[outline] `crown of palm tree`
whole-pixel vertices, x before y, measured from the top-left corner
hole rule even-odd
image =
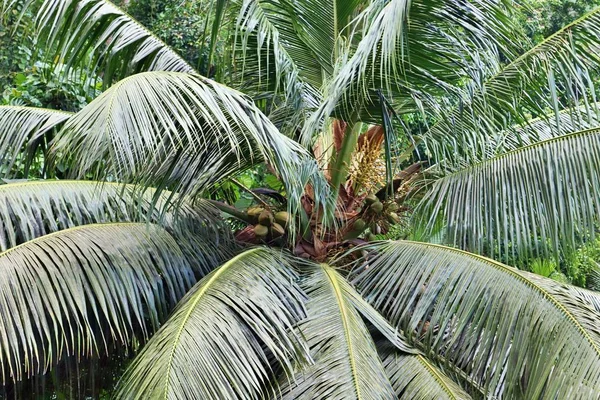
[[[600,41],[600,12],[591,12],[535,46],[526,46],[511,21],[509,2],[490,0],[295,0],[216,0],[207,21],[208,64],[225,64],[222,83],[203,77],[173,50],[119,8],[106,0],[3,0],[1,10],[35,10],[39,53],[70,70],[83,70],[102,81],[104,92],[78,113],[10,106],[0,106],[0,150],[3,172],[23,167],[41,150],[48,169],[59,163],[73,180],[13,183],[0,186],[0,366],[5,383],[46,372],[67,355],[92,355],[141,340],[146,343],[119,382],[116,398],[462,399],[475,398],[596,398],[600,390],[600,294],[515,269],[494,260],[566,253],[594,233],[600,218],[600,141],[594,84]],[[280,247],[243,246],[235,241],[219,209],[245,220],[248,215],[202,198],[208,191],[244,170],[260,164],[271,167],[286,188],[288,242],[309,260]],[[369,152],[370,138],[385,155],[386,185],[376,195],[383,201],[399,180],[413,182],[419,203],[413,222],[421,241],[357,242],[348,228],[360,225],[350,204],[362,199],[347,183],[355,150]],[[398,175],[397,130],[409,134],[413,148],[424,150],[427,160]],[[403,131],[403,116],[418,115],[429,124],[419,135]],[[352,247],[329,258],[328,245]],[[225,56],[215,51],[218,40],[228,43]]]

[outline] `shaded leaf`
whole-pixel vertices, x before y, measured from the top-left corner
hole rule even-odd
[[[15,106],[0,106],[0,165],[6,169],[2,174],[4,176],[10,176],[11,167],[17,160],[18,156],[24,156],[30,159],[35,152],[37,145],[37,140],[47,132],[59,125],[69,118],[72,114],[70,113],[47,109]],[[27,168],[27,160],[24,160],[24,167]]]

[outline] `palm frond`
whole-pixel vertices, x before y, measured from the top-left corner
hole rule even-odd
[[[522,259],[529,257],[548,254],[552,249],[555,254],[574,249],[577,243],[594,235],[596,225],[600,218],[600,171],[598,162],[600,155],[600,129],[596,128],[554,138],[517,149],[472,166],[468,166],[435,181],[424,199],[419,212],[431,231],[439,217],[444,221],[445,242],[481,254]]]
[[[30,181],[0,185],[0,250],[4,250],[41,236],[80,225],[113,222],[149,222],[164,225],[173,232],[197,233],[212,237],[217,242],[227,239],[223,225],[219,221],[219,212],[207,202],[199,201],[194,204],[184,203],[177,213],[171,211],[161,215],[153,206],[154,192],[150,190],[140,197],[135,194],[132,187],[114,183],[87,181]],[[173,195],[164,191],[159,200],[159,208],[166,204]]]
[[[309,298],[307,305],[308,318],[300,323],[299,328],[306,340],[315,363],[304,368],[296,373],[296,380],[281,388],[281,397],[285,399],[394,399],[394,392],[387,377],[370,333],[354,303],[358,296],[342,276],[328,265],[316,266],[303,285]],[[366,312],[377,314],[375,310]]]
[[[70,119],[58,133],[53,145],[54,154],[58,154],[69,167],[72,174],[80,177],[90,173],[101,180],[113,176],[122,181],[161,188],[167,187],[183,196],[193,196],[232,175],[256,163],[265,161],[274,167],[286,187],[291,214],[297,213],[306,184],[311,184],[321,205],[326,205],[329,188],[316,163],[300,145],[281,134],[265,116],[252,104],[251,100],[234,90],[197,75],[169,72],[150,72],[135,75],[120,81]]]
[[[204,276],[237,251],[230,229],[222,219],[218,210],[207,201],[199,200],[193,203],[187,201],[179,202],[179,206],[173,210],[167,205],[178,202],[173,193],[162,191],[157,200],[153,189],[140,194],[135,188],[114,183],[81,181],[32,181],[21,183],[13,183],[0,186],[0,247],[2,251],[44,235],[87,224],[126,222],[140,222],[157,224],[165,228],[175,238],[198,277]]]
[[[379,110],[377,90],[383,90],[386,98],[395,105],[415,111],[421,110],[424,104],[439,105],[436,96],[459,96],[461,81],[474,74],[472,65],[478,63],[477,73],[488,68],[482,60],[492,60],[496,65],[495,57],[482,57],[496,54],[499,46],[507,54],[512,54],[509,29],[511,25],[503,10],[503,2],[476,0],[458,3],[454,1],[428,2],[414,2],[403,0],[381,1],[372,1],[352,23],[352,31],[349,42],[359,41],[356,48],[349,46],[338,60],[333,77],[326,86],[324,100],[308,121],[302,132],[302,143],[309,144],[315,133],[320,132],[327,118],[334,115],[347,121],[359,119],[365,121],[373,120],[372,109]]]
[[[164,230],[143,224],[108,224],[77,227],[33,240],[0,254],[0,313],[3,317],[0,323],[0,365],[3,379],[21,380],[25,376],[46,371],[52,363],[66,355],[91,355],[108,348],[111,342],[130,344],[134,338],[143,339],[165,319],[169,311],[194,283],[194,274],[174,239]]]
[[[10,176],[11,168],[20,156],[27,159],[21,160],[24,168],[27,168],[28,162],[34,155],[40,139],[45,133],[56,127],[68,119],[72,114],[70,113],[47,109],[15,106],[0,106],[0,165],[3,169],[1,175],[4,176]],[[25,147],[26,153],[23,152]]]
[[[131,366],[121,382],[116,398],[137,399],[160,398],[232,398],[249,399],[264,396],[263,387],[271,385],[275,369],[282,368],[289,372],[292,368],[292,362],[305,360],[307,351],[295,335],[293,326],[304,317],[304,295],[295,282],[297,278],[291,267],[282,255],[263,248],[256,248],[236,256],[199,282],[182,301],[172,316],[147,344]]]
[[[600,125],[600,115],[593,114],[588,114],[584,106],[576,108],[561,109],[557,115],[546,115],[529,120],[524,125],[517,125],[493,135],[488,138],[486,148],[486,153],[482,159],[488,159],[522,147],[532,145],[547,140],[580,131],[591,129]],[[462,163],[457,164],[455,168],[462,168],[468,165],[473,165],[461,159]],[[452,170],[452,164],[446,166],[445,170]],[[591,107],[597,107],[596,104]]]
[[[511,130],[515,141],[519,140],[519,127],[527,125],[531,115],[543,117],[541,121],[545,121],[553,136],[557,136],[563,133],[559,109],[568,108],[579,118],[597,119],[600,113],[595,95],[593,75],[597,69],[598,62],[597,49],[600,44],[600,8],[585,15],[557,32],[501,68],[489,77],[471,82],[458,107],[450,112],[437,115],[438,121],[422,138],[436,160],[443,160],[450,169],[458,162],[476,163],[485,159],[488,154],[495,151],[489,148],[489,139],[504,130]]]
[[[45,0],[40,6],[36,20],[38,46],[43,46],[47,50],[54,49],[56,58],[69,67],[91,68],[89,71],[101,73],[106,85],[132,74],[145,71],[163,71],[192,72],[193,68],[162,41],[114,4],[106,0]],[[37,3],[32,0],[23,0],[25,7],[32,7]]]
[[[404,354],[404,353],[389,350],[382,354],[382,359],[384,367],[396,394],[396,398],[410,400],[424,400],[435,399],[462,400],[471,398],[458,384],[451,379],[441,370],[421,355]]]
[[[304,41],[298,28],[298,24],[304,23],[295,13],[293,4],[286,0],[276,0],[269,2],[253,0],[241,0],[232,3],[236,6],[235,12],[238,16],[236,23],[236,40],[240,44],[236,46],[237,56],[241,69],[252,68],[252,73],[260,77],[269,77],[266,69],[273,64],[273,73],[279,78],[269,84],[273,85],[284,84],[291,90],[301,82],[306,82],[315,87],[319,87],[323,80],[323,66],[319,65],[317,55]],[[334,46],[330,46],[328,51],[332,54]]]
[[[369,246],[371,254],[353,275],[359,289],[367,300],[405,334],[409,343],[421,350],[427,358],[431,358],[454,378],[465,384],[465,389],[475,392],[482,390],[485,397],[550,399],[579,397],[592,398],[600,392],[600,315],[585,302],[579,302],[568,294],[559,295],[565,286],[553,281],[541,278],[532,279],[531,275],[479,256],[443,246],[412,242],[381,242]]]
[[[302,39],[297,28],[299,21],[293,9],[294,5],[286,0],[281,0],[266,2],[254,0],[233,1],[231,11],[237,15],[234,51],[234,59],[237,69],[232,85],[258,97],[270,96],[272,102],[269,112],[270,119],[288,136],[294,137],[311,110],[315,108],[320,100],[318,89],[323,81],[323,70],[319,63],[315,63],[316,55]]]

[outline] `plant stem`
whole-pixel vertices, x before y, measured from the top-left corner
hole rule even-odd
[[[340,185],[344,182],[348,174],[349,165],[351,161],[351,158],[357,144],[361,124],[353,121],[348,123],[342,144],[340,150],[336,156],[334,167],[331,173],[331,182],[333,189],[333,195],[336,200],[339,193]]]
[[[258,201],[258,202],[267,207],[269,207],[269,205],[259,196],[250,189],[237,180],[233,178],[230,178],[232,182],[243,190],[247,192]]]
[[[207,200],[212,204],[221,211],[241,220],[249,224],[253,224],[250,218],[245,212],[239,210],[232,206],[226,204],[219,201],[213,200]]]

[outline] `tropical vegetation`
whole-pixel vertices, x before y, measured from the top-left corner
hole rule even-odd
[[[0,165],[5,184],[0,185],[0,368],[7,397],[26,397],[18,385],[56,371],[64,362],[113,354],[127,366],[116,387],[106,388],[114,398],[464,399],[475,398],[536,399],[597,398],[600,391],[600,300],[595,246],[600,219],[600,130],[597,91],[600,9],[592,10],[535,44],[517,24],[513,2],[492,0],[267,0],[217,0],[201,3],[202,27],[192,64],[118,6],[106,0],[2,0],[2,15],[15,28],[33,32],[30,58],[41,81],[59,84],[57,93],[75,95],[29,104],[17,88],[0,108]]]

